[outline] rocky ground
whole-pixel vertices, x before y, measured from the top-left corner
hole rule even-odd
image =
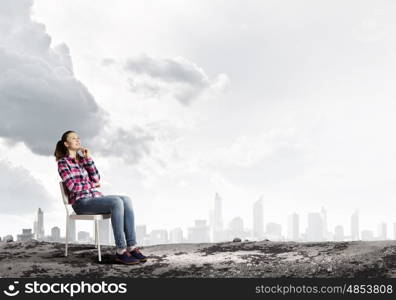
[[[87,278],[126,277],[227,277],[231,278],[254,277],[396,277],[396,241],[354,242],[332,242],[308,243],[260,241],[252,242],[238,242],[191,244],[168,244],[142,247],[142,252],[149,257],[148,262],[129,266],[114,262],[114,246],[101,246],[102,252],[102,261],[98,263],[97,250],[92,244],[75,244],[69,245],[69,257],[64,257],[64,244],[60,243],[39,242],[35,240],[23,242],[0,242],[0,277],[30,278],[37,277],[68,277],[83,276]]]

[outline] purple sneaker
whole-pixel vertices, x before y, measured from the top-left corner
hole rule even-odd
[[[120,254],[116,253],[116,256],[115,261],[120,262],[124,264],[137,264],[141,261],[135,257],[127,251],[126,251],[122,254]]]
[[[147,261],[147,257],[142,254],[139,248],[134,248],[131,252],[130,250],[130,254],[141,262],[145,262]]]

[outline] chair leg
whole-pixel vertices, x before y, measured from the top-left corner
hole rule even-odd
[[[69,217],[67,214],[66,219],[66,228],[65,243],[65,257],[67,257],[68,253],[68,246],[69,230]]]
[[[96,231],[97,241],[98,255],[98,259],[100,263],[101,260],[101,254],[100,243],[99,228],[98,220],[95,220],[96,226]]]
[[[95,243],[95,247],[96,249],[98,244],[97,229],[97,222],[95,219],[94,224],[94,229]]]

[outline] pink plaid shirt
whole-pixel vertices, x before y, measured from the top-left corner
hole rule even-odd
[[[88,197],[100,197],[104,195],[95,187],[95,183],[99,182],[100,176],[92,158],[84,158],[79,164],[76,159],[71,157],[72,156],[68,155],[58,160],[58,171],[65,187],[66,187],[66,192],[68,192],[69,204],[74,204],[77,200]]]

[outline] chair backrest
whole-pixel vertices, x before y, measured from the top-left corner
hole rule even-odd
[[[69,203],[68,196],[65,189],[63,181],[60,181],[59,183],[61,191],[62,198],[65,205],[68,205]]]
[[[66,212],[68,216],[73,215],[75,215],[75,211],[74,210],[69,203],[68,196],[68,191],[63,182],[64,181],[60,181],[59,183],[61,192],[62,198],[66,211]]]

